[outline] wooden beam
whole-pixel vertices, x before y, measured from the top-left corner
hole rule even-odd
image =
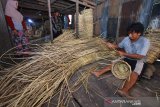
[[[90,8],[94,9],[95,7],[87,4],[87,3],[80,2],[79,0],[69,0],[76,3],[77,1],[79,5],[80,4]]]
[[[80,1],[86,2],[86,3],[91,5],[96,6],[96,3],[86,0],[82,0]]]
[[[62,1],[63,0],[57,0],[56,3],[65,5],[66,6],[70,6],[71,5],[70,1],[66,0]]]
[[[48,11],[47,6],[40,5],[39,6],[37,2],[37,4],[32,4],[31,6],[31,3],[21,2],[19,2],[19,6],[23,8],[33,9],[37,10]]]
[[[79,23],[79,0],[76,0],[76,36],[78,39],[79,35],[79,25],[78,27]]]
[[[43,5],[38,4],[37,2],[37,4],[30,2],[32,3],[26,2],[19,2],[19,6],[23,8],[30,9],[39,10],[44,11],[48,11],[47,6],[47,4]],[[52,6],[52,10],[54,10],[54,8],[58,9],[59,11],[60,7],[59,6],[53,5]]]
[[[29,9],[23,8],[21,11],[22,14],[23,12],[23,16],[28,17],[35,19],[41,19],[42,17],[46,19],[48,19],[48,13],[45,11],[41,11]],[[38,13],[39,11],[42,15],[41,17]]]
[[[71,5],[61,10],[63,11],[71,8],[75,6],[75,4]]]
[[[60,8],[64,8],[68,6],[66,5],[60,4],[56,2],[56,3],[51,4],[51,6],[54,6],[52,7],[56,6]]]
[[[52,27],[53,27],[52,22],[51,9],[51,0],[48,0],[48,10],[49,16],[50,26],[50,30],[51,40],[51,44],[53,40],[53,36]]]
[[[51,4],[55,2],[57,0],[51,0]]]

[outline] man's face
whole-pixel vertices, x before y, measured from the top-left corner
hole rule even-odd
[[[138,40],[141,34],[142,33],[131,32],[133,33],[129,33],[129,38],[134,41]]]
[[[56,11],[55,16],[59,16],[59,12],[57,12]]]

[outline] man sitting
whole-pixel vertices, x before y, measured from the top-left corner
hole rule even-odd
[[[124,57],[123,61],[124,60],[125,61],[131,66],[132,72],[130,76],[130,80],[126,81],[122,89],[120,89],[116,92],[122,96],[124,96],[128,98],[133,98],[129,95],[129,91],[133,86],[136,82],[138,78],[139,74],[140,75],[144,65],[145,59],[145,57],[149,49],[150,43],[148,39],[142,36],[144,31],[144,25],[138,22],[136,23],[134,23],[129,26],[128,31],[129,36],[126,37],[117,45],[107,42],[106,45],[110,48],[115,49],[120,48],[124,50],[124,51],[117,51],[119,55]],[[94,74],[94,75],[98,77],[102,74],[110,70],[111,70],[112,64],[108,66],[107,66],[101,70],[92,73]]]

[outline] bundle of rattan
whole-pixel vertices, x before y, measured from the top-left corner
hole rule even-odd
[[[69,41],[70,39],[70,41],[75,38],[73,34],[74,31],[72,30],[63,30],[63,34],[62,34],[56,38],[55,38],[54,42],[58,42]]]
[[[67,106],[70,100],[72,93],[76,91],[87,79],[90,74],[89,72],[85,72],[81,75],[79,77],[73,84],[69,84],[70,79],[73,74],[81,67],[88,64],[98,60],[106,58],[110,58],[114,59],[116,58],[116,54],[114,51],[107,49],[105,45],[101,41],[99,38],[86,39],[68,40],[64,40],[61,42],[57,39],[59,41],[52,44],[48,44],[43,46],[35,45],[30,45],[37,51],[29,53],[35,55],[31,57],[19,64],[15,64],[11,69],[5,69],[9,72],[0,80],[0,106],[13,107],[30,107],[34,106],[39,107],[43,104],[48,101],[52,98],[58,95],[59,97],[57,101],[57,107],[59,107],[63,105]],[[0,58],[7,58],[7,53]],[[89,70],[94,71],[91,67]]]
[[[160,41],[160,33],[156,31],[154,32],[155,31],[150,32],[152,31],[148,32],[148,34],[146,34],[146,36],[150,41],[151,45],[150,43],[150,48],[147,54],[147,62],[149,63],[153,63],[159,58],[160,52],[160,43],[159,45]]]
[[[85,9],[84,12],[83,10],[79,16],[79,29],[80,37],[87,38],[91,38],[93,35],[93,10],[91,9]]]

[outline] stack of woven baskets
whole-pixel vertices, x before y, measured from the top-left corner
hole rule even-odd
[[[146,37],[150,40],[151,46],[150,44],[150,48],[147,54],[147,61],[146,59],[147,63],[151,63],[151,64],[155,62],[160,56],[160,30],[155,30],[157,31],[153,30],[155,31],[151,30],[149,31],[147,31]]]
[[[91,9],[85,9],[84,12],[83,10],[79,16],[79,29],[80,37],[91,38],[93,35],[93,10]]]

